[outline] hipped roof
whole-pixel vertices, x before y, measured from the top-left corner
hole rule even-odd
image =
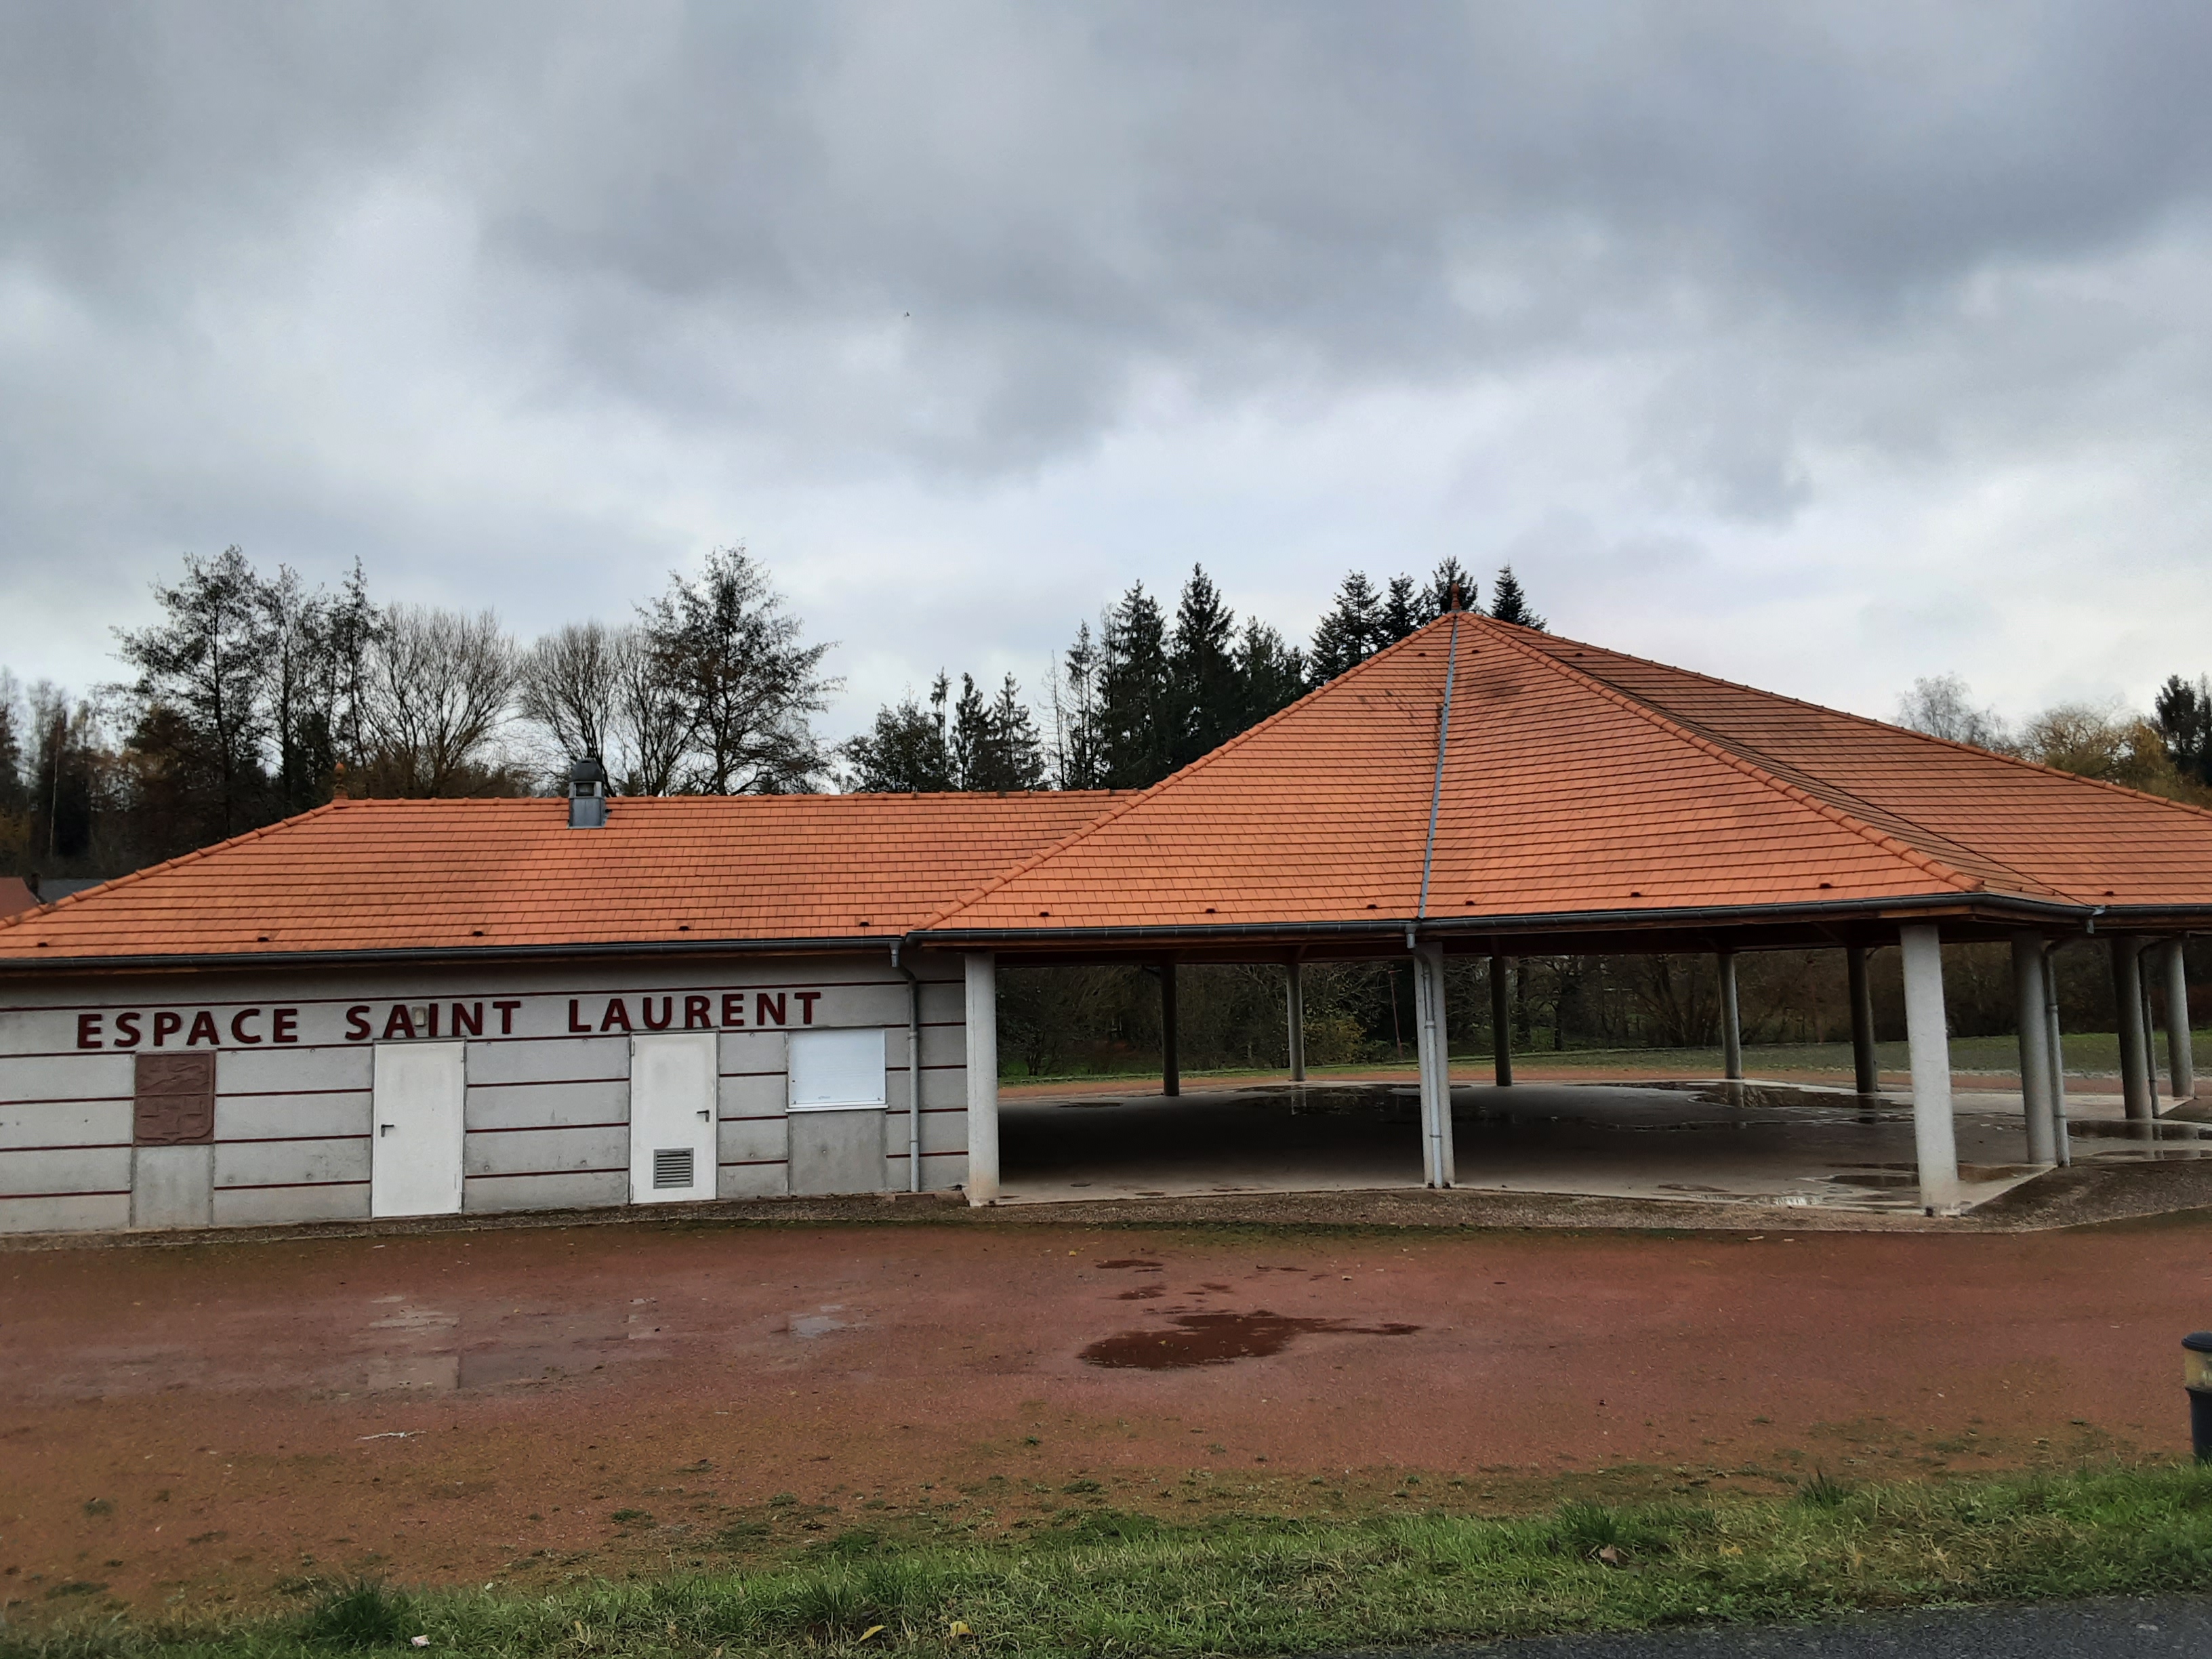
[[[970,937],[1397,925],[1486,927],[1533,918],[1660,919],[1668,915],[2001,900],[2020,911],[2103,907],[2186,910],[2212,906],[2212,816],[2187,806],[1468,613],[1437,621],[931,920],[932,932]]]
[[[1723,939],[1730,928],[1814,928],[1938,912],[1980,922],[2179,927],[2212,922],[2212,813],[1465,612],[1435,622],[1150,790],[1132,793],[619,799],[604,830],[570,830],[562,800],[345,801],[0,923],[0,966],[752,947],[896,940],[1075,954],[1135,949],[1369,948],[1406,929],[1503,942]]]

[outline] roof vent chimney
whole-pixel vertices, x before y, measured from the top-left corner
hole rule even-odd
[[[569,827],[573,829],[595,829],[605,827],[607,821],[606,772],[598,755],[588,752],[575,761],[568,770]]]

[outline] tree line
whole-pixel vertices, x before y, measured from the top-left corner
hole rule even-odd
[[[1170,615],[1139,583],[1075,633],[1033,710],[1010,675],[994,690],[940,671],[927,690],[879,709],[867,731],[838,744],[815,726],[841,683],[823,671],[831,644],[811,641],[763,568],[741,546],[716,550],[620,622],[568,623],[531,642],[514,640],[492,615],[376,600],[359,563],[335,589],[312,587],[289,566],[264,572],[234,545],[212,556],[185,556],[178,579],[154,584],[155,622],[113,630],[119,678],[78,696],[43,680],[27,688],[0,667],[0,872],[64,877],[118,874],[273,823],[339,795],[437,797],[556,792],[574,757],[598,754],[618,795],[1142,787],[1162,778],[1458,603],[1474,607],[1475,583],[1449,559],[1425,582],[1349,573],[1304,647],[1254,617],[1240,621],[1212,579],[1194,567]],[[1509,567],[1492,583],[1492,613],[1540,628]]]

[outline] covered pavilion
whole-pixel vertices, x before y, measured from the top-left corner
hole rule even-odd
[[[1176,963],[1281,962],[1289,970],[1293,1077],[1301,1077],[1298,967],[1321,959],[1409,957],[1414,972],[1425,1182],[1455,1185],[1442,972],[1447,955],[1487,955],[1499,1030],[1507,963],[1516,956],[1713,951],[1721,963],[1728,1076],[1741,1077],[1733,958],[1743,951],[1828,947],[1847,953],[1859,1091],[1876,1091],[1866,951],[1895,945],[1902,955],[1921,1207],[1937,1215],[1960,1207],[1941,944],[2005,940],[2012,949],[2030,1161],[2049,1165],[2068,1156],[2051,948],[2070,937],[2101,936],[2112,951],[2126,1115],[2146,1123],[2154,1115],[2145,954],[2154,945],[2176,1009],[2185,1009],[2180,940],[2212,915],[2212,814],[2115,786],[1485,617],[1456,611],[1437,620],[1151,789],[1128,797],[908,933],[907,947],[960,951],[966,959],[970,1201],[997,1197],[995,964],[1141,961],[1159,964],[1170,1033]],[[2175,1095],[2194,1089],[2185,1018],[2169,1031]]]

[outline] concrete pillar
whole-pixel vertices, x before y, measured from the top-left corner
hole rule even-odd
[[[2148,1042],[2142,1017],[2141,963],[2142,940],[2123,935],[2112,936],[2109,945],[2125,1115],[2130,1121],[2148,1123],[2154,1115],[2148,1064]]]
[[[2016,1011],[2016,1030],[2025,1113],[2028,1162],[2044,1164],[2056,1164],[2056,1118],[2051,1093],[2050,1044],[2045,1027],[2046,1002],[2043,977],[2045,969],[2043,939],[2031,929],[2014,932],[2011,943]]]
[[[1290,1079],[1294,1082],[1306,1081],[1305,1042],[1305,1019],[1303,985],[1303,963],[1294,959],[1286,967],[1286,988],[1289,1069]]]
[[[1443,950],[1440,944],[1419,945],[1413,954],[1413,965],[1425,1185],[1433,1188],[1449,1188],[1455,1182],[1455,1164],[1453,1143],[1445,1008]]]
[[[2167,1017],[2168,1057],[2172,1093],[2178,1102],[2194,1099],[2194,1068],[2185,952],[2185,939],[2170,940],[2162,949]]]
[[[1176,963],[1169,960],[1159,964],[1161,1000],[1163,1080],[1163,1096],[1177,1097],[1180,1094],[1180,1075],[1178,1039],[1179,1025]]]
[[[987,951],[965,954],[966,1120],[968,1152],[967,1197],[971,1206],[995,1203],[1000,1194],[999,1066],[994,957]]]
[[[1923,1212],[1931,1215],[1957,1214],[1960,1203],[1940,939],[1936,927],[1918,924],[1899,929],[1920,1191]]]
[[[1490,957],[1490,983],[1494,1063],[1494,1080],[1498,1086],[1511,1086],[1513,1080],[1511,1050],[1509,969],[1506,958],[1494,952]]]
[[[1722,1042],[1725,1079],[1740,1081],[1743,1076],[1741,1030],[1735,952],[1724,950],[1718,954]]]
[[[2046,941],[2044,949],[2043,985],[2045,1001],[2045,1024],[2049,1050],[2049,1067],[2055,1160],[2062,1167],[2070,1164],[2070,1138],[2068,1127],[2063,1043],[2059,1024],[2057,988],[2055,967],[2055,943]]]
[[[1856,1092],[1863,1096],[1874,1095],[1880,1091],[1880,1068],[1875,1041],[1867,947],[1854,945],[1846,948]]]

